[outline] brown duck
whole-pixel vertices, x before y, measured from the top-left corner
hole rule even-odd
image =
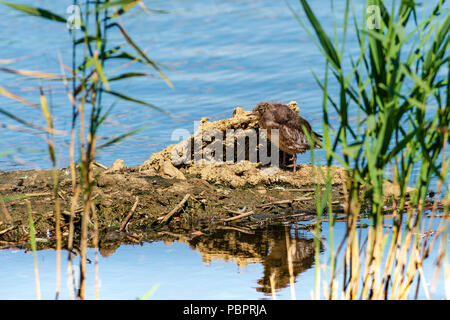
[[[286,105],[279,103],[262,102],[257,104],[249,115],[249,116],[253,115],[258,117],[259,125],[260,128],[267,129],[269,138],[270,140],[270,129],[279,129],[279,148],[283,153],[283,166],[286,162],[286,153],[294,155],[293,172],[296,173],[296,167],[297,153],[303,153],[310,149],[310,145],[308,139],[303,130],[302,124],[315,141],[315,148],[320,148],[317,142],[321,141],[322,136],[312,130],[312,128],[308,121],[301,117]]]

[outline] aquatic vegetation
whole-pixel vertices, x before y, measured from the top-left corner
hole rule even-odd
[[[0,3],[30,15],[46,19],[52,23],[57,22],[67,24],[71,38],[72,54],[72,68],[65,65],[60,56],[61,75],[27,70],[0,69],[3,71],[44,80],[49,79],[61,81],[64,85],[72,110],[71,142],[69,150],[73,192],[71,219],[71,225],[75,214],[74,209],[79,197],[82,197],[83,207],[81,218],[80,266],[81,272],[77,298],[85,299],[85,283],[88,222],[92,218],[94,226],[94,246],[98,252],[98,227],[95,209],[92,200],[92,189],[96,182],[96,178],[93,174],[93,167],[96,151],[118,142],[142,129],[134,130],[113,138],[98,146],[96,140],[97,132],[114,107],[115,102],[106,109],[102,98],[103,94],[108,94],[123,100],[130,101],[166,113],[164,110],[149,103],[110,89],[110,83],[133,77],[141,77],[151,75],[145,72],[114,74],[110,71],[107,64],[110,60],[119,59],[149,67],[157,71],[163,80],[170,86],[172,85],[159,66],[145,54],[117,19],[137,4],[145,10],[149,11],[140,0],[114,2],[110,1],[80,2],[74,0],[71,9],[74,14],[67,19],[45,9],[4,1]],[[52,115],[45,95],[40,85],[40,105],[48,127],[41,127],[10,112],[0,108],[0,113],[26,126],[49,134],[47,141],[50,158],[54,169],[53,177],[55,209],[55,226],[57,241],[57,283],[56,298],[58,298],[60,283],[60,253],[61,245],[60,214],[55,152],[52,134],[64,134],[53,129]],[[0,86],[0,94],[33,107],[38,107],[38,105],[11,93]],[[117,30],[125,43],[111,48],[108,39],[113,30]],[[78,146],[80,159],[78,168],[80,180],[76,178],[75,149],[77,130],[79,135]],[[69,238],[73,240],[74,228],[71,226]],[[71,71],[68,79],[64,74],[67,69]],[[69,241],[69,252],[72,250],[73,241]],[[96,298],[98,298],[98,284],[96,278]],[[132,48],[132,52],[127,51],[125,44]],[[68,254],[71,262],[72,253]]]
[[[441,225],[431,241],[430,235],[420,238],[426,213],[425,202],[432,182],[436,181],[435,200],[430,212],[435,213],[439,199],[450,197],[443,183],[448,179],[448,167],[450,160],[446,152],[450,120],[448,70],[448,30],[450,26],[450,13],[442,1],[435,1],[432,8],[419,8],[415,2],[393,1],[389,10],[384,1],[367,1],[359,21],[352,2],[347,0],[341,29],[334,23],[332,40],[306,0],[299,0],[310,27],[306,26],[303,19],[291,8],[295,17],[320,50],[326,61],[323,80],[314,72],[314,76],[323,93],[323,133],[328,165],[338,163],[347,169],[349,178],[346,185],[345,211],[348,216],[346,238],[334,252],[333,235],[334,215],[329,209],[331,259],[329,284],[325,286],[324,298],[369,299],[400,299],[411,298],[412,282],[416,279],[416,297],[421,283],[427,297],[431,296],[421,268],[430,251],[441,236],[442,241],[441,256],[446,256],[446,237],[449,219],[447,203]],[[384,229],[383,181],[389,177],[401,192],[392,197],[394,225],[390,241]],[[371,206],[369,233],[364,243],[360,243],[356,230],[362,202],[366,200],[360,193],[361,188],[366,188]],[[359,46],[359,57],[347,53],[346,39],[351,31],[356,34]],[[326,191],[322,195],[318,189],[318,219],[327,203],[330,209],[332,199]],[[319,258],[317,254],[315,298],[321,298]],[[338,262],[343,264],[344,271],[339,290],[336,272]],[[339,85],[339,97],[332,96],[328,88],[333,80]],[[340,119],[339,128],[332,128],[328,119],[334,112]],[[448,268],[445,261],[439,258],[435,265],[437,274],[443,265]],[[414,185],[416,192],[408,198],[405,190]],[[412,172],[419,165],[419,174],[416,179]],[[327,177],[329,173],[321,169],[317,174]],[[348,26],[353,15],[353,29]],[[344,256],[339,256],[339,250],[345,250]],[[350,113],[359,115],[351,120]],[[338,38],[338,31],[342,31],[342,36]],[[402,213],[407,208],[406,218]],[[315,236],[321,237],[318,229]]]

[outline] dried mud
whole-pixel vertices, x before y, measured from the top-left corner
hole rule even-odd
[[[315,213],[314,188],[297,188],[281,183],[234,188],[225,184],[212,183],[194,176],[187,176],[185,180],[165,178],[157,175],[151,176],[139,171],[139,168],[123,168],[115,172],[106,172],[100,168],[96,168],[94,173],[98,175],[97,184],[93,190],[93,203],[97,214],[101,248],[106,250],[109,242],[114,246],[119,242],[136,243],[164,238],[169,238],[170,233],[183,234],[187,237],[209,233],[221,226],[239,224],[251,228],[257,228],[270,223],[292,219],[312,219]],[[29,241],[29,224],[27,208],[28,200],[31,205],[39,248],[53,247],[55,243],[55,222],[52,174],[52,170],[34,170],[28,171],[0,172],[0,196],[3,200],[0,205],[0,247],[27,246]],[[64,243],[66,243],[69,232],[69,223],[73,194],[70,174],[68,168],[58,170],[59,192],[59,199],[61,210],[61,226]],[[75,246],[79,238],[81,220],[82,200],[78,199],[75,209]],[[190,198],[165,223],[161,222],[165,216],[177,206],[188,193]],[[244,218],[228,222],[224,220],[251,211],[255,212]],[[123,231],[119,231],[130,212],[137,199],[136,207]],[[94,223],[91,218],[89,225],[89,240],[93,241],[94,231]],[[342,197],[341,188],[334,188],[333,193],[334,200]],[[337,203],[333,210],[342,211],[341,206]]]

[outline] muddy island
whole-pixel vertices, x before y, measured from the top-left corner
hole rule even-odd
[[[290,221],[311,220],[316,216],[316,189],[324,193],[325,183],[323,173],[329,170],[331,177],[332,212],[343,213],[344,191],[347,175],[346,169],[338,166],[325,167],[308,164],[297,165],[297,171],[294,175],[288,167],[281,168],[281,163],[263,164],[261,149],[279,162],[281,156],[274,157],[269,140],[264,147],[256,120],[241,108],[236,108],[231,118],[212,122],[203,117],[196,132],[179,143],[169,146],[160,152],[151,155],[148,161],[137,167],[126,167],[124,160],[117,160],[108,168],[97,163],[93,170],[97,181],[93,191],[93,208],[97,217],[100,252],[107,255],[122,243],[138,243],[157,240],[190,239],[209,234],[223,227],[256,230],[265,225]],[[55,210],[52,170],[27,170],[0,172],[0,247],[25,247],[29,246],[30,230],[27,202],[30,203],[39,248],[55,247]],[[71,218],[74,226],[74,243],[76,247],[80,231],[80,214],[83,209],[81,197],[75,194],[69,167],[57,170],[63,244],[67,242]],[[396,191],[392,183],[386,181],[384,189],[388,199]],[[94,225],[91,219],[88,225],[91,242],[93,235]],[[298,113],[296,101],[287,105]],[[288,165],[292,166],[292,158],[288,158]],[[253,146],[251,139],[257,137]],[[180,155],[184,150],[184,158]]]

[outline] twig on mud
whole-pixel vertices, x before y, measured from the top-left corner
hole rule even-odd
[[[216,228],[216,229],[231,230],[237,231],[242,233],[251,234],[255,234],[255,231],[252,230],[247,228],[240,227],[224,226],[218,225]]]
[[[25,194],[24,197],[35,197],[48,196],[53,194],[50,192],[45,192],[43,193],[35,193]]]
[[[130,234],[126,235],[126,238],[135,243],[140,243],[142,239],[143,235],[141,234],[137,234],[133,233],[132,235]]]
[[[4,216],[7,221],[11,221],[12,219],[12,218],[7,209],[4,201],[0,197],[0,203],[2,207],[2,211]]]
[[[298,217],[308,217],[308,218],[312,216],[314,216],[314,214],[307,213],[303,212],[305,213],[294,214],[286,216],[290,218],[293,217],[291,218]]]
[[[164,216],[161,222],[161,224],[163,224],[167,223],[172,216],[180,210],[190,197],[190,194],[186,194],[185,196],[178,205],[173,208],[168,214]]]
[[[103,169],[107,170],[109,168],[96,161],[93,161],[93,164]]]
[[[65,194],[66,196],[66,192],[61,189],[59,190],[58,191],[58,195],[62,200],[66,201]]]
[[[8,196],[3,198],[4,201],[11,201],[22,200],[33,197],[49,196],[54,194],[50,192],[45,192],[43,193],[33,193],[21,195],[16,195]]]
[[[9,246],[19,244],[26,241],[27,240],[15,241],[8,241],[0,240],[0,244],[6,245],[5,247],[9,249],[11,249],[11,247]]]
[[[314,192],[315,190],[315,188],[291,188],[289,189],[285,189],[281,191],[299,192]],[[324,188],[319,189],[322,191],[323,191],[326,189]]]
[[[252,211],[248,211],[250,212],[244,213],[243,214],[233,217],[229,218],[219,221],[220,222],[227,222],[243,218],[251,215],[255,213]]]
[[[12,226],[1,231],[0,230],[0,235],[2,235],[12,230],[17,227],[17,225],[13,225],[15,226]]]
[[[290,199],[286,200],[282,200],[269,203],[258,205],[256,206],[258,207],[262,207],[262,208],[271,206],[275,205],[286,204],[290,204],[296,201],[306,201],[315,199],[312,197],[302,197],[300,198]]]
[[[99,195],[100,197],[100,194],[98,193],[94,195],[93,196],[91,200],[91,201],[95,200]]]
[[[119,230],[119,231],[123,231],[131,218],[136,208],[139,201],[139,198],[140,197],[136,196],[136,200],[134,204],[126,218],[123,222]]]

